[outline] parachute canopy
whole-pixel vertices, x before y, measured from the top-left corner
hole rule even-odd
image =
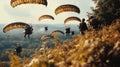
[[[68,21],[73,21],[73,20],[81,22],[81,20],[77,17],[69,17],[65,19],[64,22],[65,23],[70,22]]]
[[[64,32],[60,30],[55,30],[51,32],[50,35],[60,34],[64,34]]]
[[[50,19],[54,20],[54,17],[50,15],[43,15],[41,16],[40,16],[38,20],[40,21],[44,19]]]
[[[53,36],[49,35],[45,35],[41,37],[41,40],[45,40],[51,38],[53,38]]]
[[[22,22],[15,22],[7,25],[3,28],[3,32],[6,33],[8,31],[13,30],[11,29],[23,28],[23,29],[27,27],[27,26],[31,26],[29,24]]]
[[[11,0],[11,6],[14,7],[15,7],[22,4],[42,4],[46,6],[47,6],[47,0]]]
[[[64,4],[66,5],[62,5],[58,7],[55,9],[55,13],[56,15],[63,12],[73,12],[80,13],[80,10],[77,6],[69,4]]]

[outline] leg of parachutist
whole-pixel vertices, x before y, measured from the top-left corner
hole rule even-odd
[[[24,38],[26,38],[27,33],[26,35],[25,33]]]
[[[30,35],[28,33],[28,39],[30,39]]]

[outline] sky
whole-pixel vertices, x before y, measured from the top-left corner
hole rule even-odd
[[[1,0],[0,5],[1,6],[0,9],[0,24],[9,24],[13,22],[25,22],[31,24],[64,24],[64,20],[69,17],[71,16],[75,16],[80,18],[83,19],[81,18],[86,18],[87,20],[87,12],[91,12],[90,6],[91,8],[94,5],[92,1],[93,0],[47,0],[48,3],[47,8],[45,5],[39,4],[23,4],[19,5],[16,7],[15,8],[11,7],[10,2],[12,0]],[[63,4],[70,4],[75,5],[80,8],[80,12],[79,14],[74,12],[64,12],[57,15],[56,16],[54,12],[57,7],[61,5],[65,5]],[[39,17],[43,15],[47,15],[45,14],[52,15],[55,19],[56,20],[45,19],[41,21],[38,20]],[[69,24],[73,23],[73,24],[75,23],[76,24],[79,22],[77,21],[70,21]]]

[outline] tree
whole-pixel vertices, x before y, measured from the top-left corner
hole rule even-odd
[[[96,5],[95,8],[92,9],[93,11],[92,15],[102,24],[105,25],[110,25],[115,19],[120,18],[120,0],[91,0],[94,1]]]

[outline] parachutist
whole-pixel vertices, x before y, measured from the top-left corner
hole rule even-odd
[[[47,25],[45,28],[45,31],[49,30],[48,29]]]
[[[70,27],[67,27],[65,30],[65,34],[66,38],[70,38]]]
[[[27,34],[29,39],[30,38],[30,34],[31,35],[33,30],[32,26],[29,25],[29,24],[22,22],[13,22],[15,23],[11,23],[7,25],[3,28],[3,32],[5,33],[11,30],[21,28],[21,29],[25,29],[25,33],[24,37],[26,38]]]
[[[27,26],[25,29],[25,33],[24,37],[26,38],[27,35],[30,40],[30,35],[31,35],[33,30],[32,26]]]
[[[74,31],[71,31],[71,35],[74,35],[75,34]]]
[[[70,27],[69,27],[65,29],[65,32],[66,34],[70,34]]]

